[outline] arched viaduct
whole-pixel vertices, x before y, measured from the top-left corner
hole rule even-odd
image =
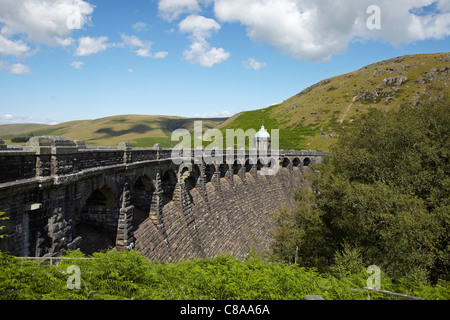
[[[128,143],[122,143],[115,149],[87,149],[82,141],[74,141],[61,137],[33,137],[21,151],[0,151],[0,212],[5,212],[9,219],[3,222],[7,227],[1,231],[9,236],[0,240],[0,249],[17,256],[59,256],[67,250],[79,249],[86,254],[112,247],[122,250],[134,248],[150,258],[157,260],[177,260],[185,258],[212,256],[226,251],[243,259],[251,246],[267,247],[270,240],[269,232],[271,227],[270,214],[284,206],[294,207],[293,192],[298,185],[303,172],[312,164],[321,162],[325,153],[313,151],[280,150],[268,164],[258,161],[247,150],[239,159],[236,153],[231,157],[216,151],[215,161],[206,161],[193,150],[175,157],[172,149],[163,149],[157,145],[152,148],[131,148]],[[275,174],[267,175],[267,167],[274,167],[275,161],[278,166]]]

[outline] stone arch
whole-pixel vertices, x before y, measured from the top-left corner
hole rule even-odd
[[[215,168],[213,164],[209,164],[205,166],[205,175],[206,183],[211,181],[215,171]]]
[[[285,159],[284,157],[281,163],[281,166],[285,168],[289,166],[290,162],[289,158],[285,157]]]
[[[305,157],[303,160],[303,166],[309,166],[311,163],[312,162],[310,158],[309,157]]]
[[[220,174],[220,178],[224,178],[225,177],[227,172],[229,169],[227,164],[226,163],[222,163],[218,165]]]
[[[251,169],[253,165],[252,164],[251,160],[249,159],[247,159],[245,163],[245,172],[250,172]]]
[[[164,173],[161,178],[161,182],[164,196],[165,196],[170,200],[172,200],[175,188],[176,185],[178,181],[176,172],[172,169],[167,169]]]
[[[264,159],[263,158],[259,158],[256,165],[257,167],[258,172],[260,170],[264,167],[265,163]]]
[[[81,237],[79,244],[79,249],[85,254],[89,255],[97,251],[104,250],[115,246],[116,242],[117,230],[120,206],[116,196],[108,187],[103,187],[94,190],[88,197],[81,209],[76,213],[74,221],[74,238]]]
[[[200,168],[199,169],[198,165],[193,165],[191,170],[189,176],[188,175],[185,181],[188,189],[189,190],[194,189],[197,185],[199,179],[201,175]]]
[[[277,170],[279,166],[276,165],[279,164],[278,159],[273,157],[270,157],[268,160],[268,168],[272,170]]]
[[[182,180],[186,179],[189,175],[192,169],[192,165],[186,164],[184,163],[179,167],[177,176],[178,180],[178,182],[182,182]]]
[[[146,175],[142,175],[136,180],[131,189],[131,198],[130,200],[132,205],[133,205],[140,210],[147,212],[149,212],[152,200],[152,196],[155,190],[155,187],[151,179]]]
[[[299,167],[301,163],[301,160],[297,157],[295,157],[292,162],[294,168],[295,167]]]
[[[242,165],[239,161],[239,160],[236,159],[233,164],[233,174],[237,175],[242,167]]]

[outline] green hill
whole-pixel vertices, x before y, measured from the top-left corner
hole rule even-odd
[[[25,135],[25,133],[29,133],[31,131],[41,129],[46,127],[49,125],[41,124],[37,124],[30,123],[26,124],[14,124],[0,125],[0,137],[15,135],[19,136],[20,135]]]
[[[171,141],[171,135],[174,130],[180,128],[185,128],[193,133],[193,122],[196,120],[202,120],[204,130],[216,127],[228,118],[199,119],[164,116],[132,115],[121,115],[92,120],[83,120],[67,122],[50,126],[34,127],[29,130],[23,130],[23,125],[8,125],[9,131],[3,130],[4,126],[0,126],[0,133],[4,132],[2,137],[7,144],[12,144],[11,139],[15,137],[28,137],[30,134],[34,136],[51,135],[63,136],[73,140],[84,140],[88,146],[116,146],[121,142],[129,141],[132,146],[139,147],[152,147],[155,143],[159,143],[164,147],[174,146],[178,143]],[[12,127],[17,126],[17,130]]]
[[[270,129],[280,129],[280,149],[313,149],[327,151],[342,131],[362,113],[366,112],[369,107],[384,109],[398,108],[401,103],[417,104],[426,99],[434,99],[441,95],[449,95],[450,75],[450,53],[410,55],[394,58],[369,65],[353,72],[323,80],[279,104],[263,109],[241,113],[232,117],[220,127],[223,132],[227,129],[235,129],[240,128],[244,130],[252,128],[258,130],[262,123],[270,133]]]

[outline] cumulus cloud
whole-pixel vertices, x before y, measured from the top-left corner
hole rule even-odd
[[[159,59],[163,59],[167,57],[168,56],[168,52],[162,51],[158,51],[160,52],[157,52],[153,54],[153,58]]]
[[[147,24],[143,22],[138,22],[132,25],[132,26],[134,30],[138,32],[142,32],[147,30]]]
[[[8,113],[6,114],[0,114],[0,124],[13,124],[28,123],[43,124],[47,124],[51,125],[61,123],[50,119],[40,119],[32,117],[26,116],[16,116]]]
[[[90,16],[94,9],[94,5],[82,0],[2,0],[0,3],[0,21],[3,25],[0,31],[3,35],[9,37],[16,34],[25,34],[28,41],[53,46],[66,46],[74,43],[70,33],[76,28],[81,29],[85,24],[90,22]]]
[[[13,56],[22,59],[35,53],[38,49],[31,51],[30,46],[30,42],[38,45],[43,44],[51,46],[61,46],[65,47],[74,43],[71,33],[75,29],[81,29],[86,24],[90,22],[90,16],[94,10],[94,6],[83,0],[1,0],[0,5],[0,56]],[[0,61],[0,70],[6,70],[13,74],[19,75],[23,75],[31,73],[30,68],[22,63],[10,64]],[[22,38],[19,41],[14,39],[18,37]]]
[[[266,66],[266,63],[264,62],[259,62],[253,58],[249,58],[248,60],[243,61],[243,66],[248,69],[252,69],[256,71],[257,71],[262,68]]]
[[[16,64],[13,64],[9,66],[9,72],[16,75],[23,75],[30,74],[31,72],[29,67],[20,63]]]
[[[232,114],[231,112],[227,110],[222,110],[224,111],[215,112],[211,113],[195,114],[194,118],[217,118],[228,117],[232,116]]]
[[[211,37],[212,33],[221,29],[220,25],[213,19],[212,19],[197,15],[190,15],[178,24],[180,32],[190,34],[191,44],[190,48],[184,51],[183,55],[186,60],[192,63],[196,63],[206,67],[211,67],[228,59],[231,53],[225,51],[223,48],[210,47],[210,45],[206,39]]]
[[[0,55],[4,56],[8,56],[12,55],[17,56],[22,56],[26,54],[30,49],[26,43],[21,40],[18,40],[14,41],[7,38],[0,34]]]
[[[84,64],[84,62],[80,61],[75,61],[70,64],[70,65],[76,69],[81,69]]]
[[[178,19],[182,14],[187,13],[191,14],[201,12],[201,8],[198,0],[159,0],[158,7],[159,12],[162,17],[166,20],[171,21]]]
[[[401,44],[433,38],[440,39],[450,35],[450,7],[447,0],[400,0],[396,1],[384,0],[376,1],[381,10],[382,26],[380,30],[371,30],[367,28],[367,8],[375,3],[371,0],[352,1],[348,0],[324,0],[320,1],[306,0],[279,0],[275,1],[267,0],[214,0],[214,11],[217,19],[222,22],[238,22],[245,26],[247,34],[251,40],[261,43],[265,42],[282,52],[298,60],[318,61],[328,61],[333,54],[342,54],[347,50],[348,44],[352,41],[364,41],[374,39],[388,42],[395,46]],[[436,11],[423,15],[417,15],[413,13],[413,9],[431,5],[436,4]]]
[[[153,53],[151,51],[152,42],[144,40],[142,40],[136,36],[129,36],[125,34],[121,34],[122,42],[117,46],[125,46],[131,48],[137,56],[148,58],[154,58],[161,59],[167,57],[168,53],[164,51]]]
[[[0,71],[5,70],[3,71],[7,71],[12,74],[17,75],[24,75],[32,73],[29,67],[25,65],[20,63],[14,64],[9,64],[5,62],[0,60]]]
[[[83,57],[87,57],[93,54],[95,54],[106,50],[110,45],[105,42],[109,39],[105,36],[94,38],[90,37],[86,36],[88,37],[80,37],[78,40],[78,46],[74,55],[77,56]]]

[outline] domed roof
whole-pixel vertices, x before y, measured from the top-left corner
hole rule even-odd
[[[263,125],[262,125],[260,130],[256,133],[255,138],[270,138],[270,136],[268,132],[266,130]]]

